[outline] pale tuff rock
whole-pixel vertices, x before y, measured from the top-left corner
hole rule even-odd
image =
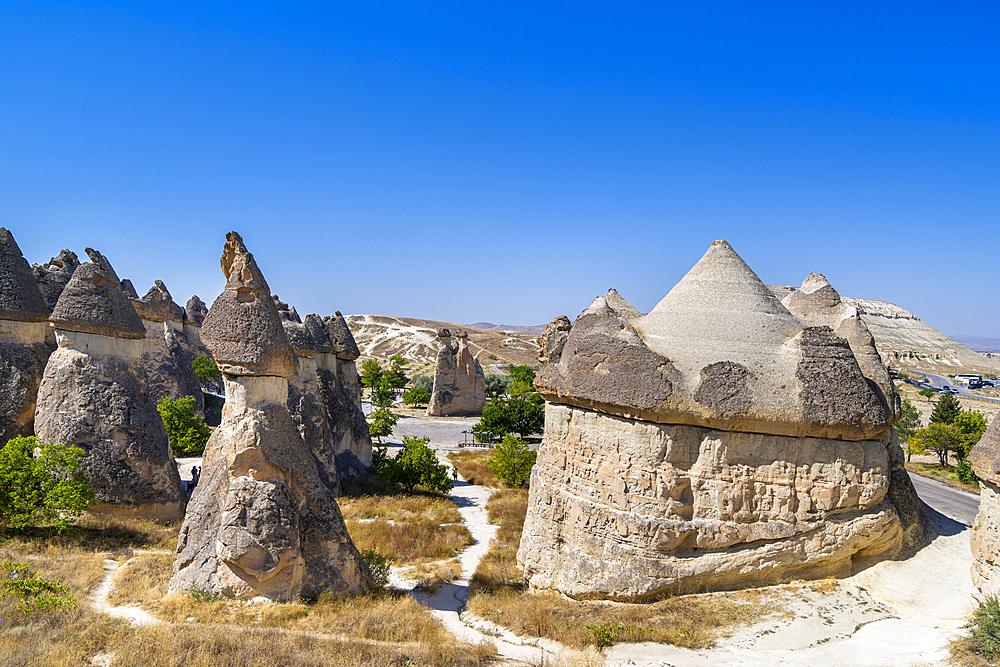
[[[894,416],[878,385],[864,376],[848,341],[833,331],[851,317],[836,311],[831,287],[801,320],[786,308],[724,241],[716,241],[703,258],[648,316],[629,314],[616,292],[596,299],[566,333],[558,318],[547,330],[543,347],[549,360],[536,378],[536,387],[547,401],[545,436],[532,477],[528,512],[518,557],[532,588],[554,588],[574,596],[640,600],[682,590],[733,588],[805,578],[846,575],[881,559],[897,557],[923,540],[922,514],[902,464],[902,453],[891,427]],[[812,278],[807,284],[808,295],[823,289]]]
[[[92,513],[174,520],[182,516],[185,496],[161,419],[148,392],[147,378],[142,358],[142,321],[120,288],[120,283],[109,262],[97,252],[87,249],[93,263],[80,264],[61,295],[52,315],[59,347],[49,358],[38,394],[35,432],[46,443],[79,445],[87,452],[81,470],[96,493]]]
[[[216,300],[205,319],[204,340],[224,368],[227,399],[222,414],[222,422],[210,438],[203,458],[203,475],[189,505],[181,530],[169,590],[182,592],[193,587],[241,599],[260,597],[288,601],[297,597],[314,598],[326,591],[345,596],[371,588],[371,574],[349,537],[332,490],[312,451],[306,446],[288,410],[289,380],[298,366],[283,329],[276,306],[254,260],[235,231],[227,235],[222,265],[228,279],[226,292]],[[243,343],[239,336],[252,337]]]
[[[200,341],[192,342],[188,338],[184,322],[185,310],[175,303],[163,282],[156,279],[154,286],[140,299],[130,299],[141,318],[146,332],[143,344],[142,358],[146,369],[149,394],[153,402],[165,397],[173,399],[190,396],[195,399],[194,410],[200,414],[204,409],[204,398],[199,380],[192,366],[194,355],[191,350],[201,347]]]
[[[432,393],[427,412],[430,416],[445,416],[481,414],[486,400],[484,373],[480,365],[470,352],[467,345],[467,333],[457,332],[458,346],[452,347],[449,329],[443,329],[438,333],[441,346],[437,359]]]
[[[972,576],[973,582],[985,597],[1000,595],[1000,419],[994,418],[983,436],[968,455],[968,460],[974,471],[980,479],[980,507],[972,528],[970,540],[973,557]]]
[[[50,312],[53,310],[64,287],[68,283],[79,264],[78,255],[64,248],[58,256],[51,258],[49,262],[44,265],[33,264],[32,269],[39,288]]]
[[[50,310],[43,297],[31,269],[9,231],[0,227],[0,447],[13,437],[33,435],[37,393],[44,369],[52,348],[46,341],[48,332],[47,318]]]
[[[372,462],[372,443],[362,407],[359,378],[356,367],[356,360],[360,354],[357,344],[341,312],[336,310],[335,316],[323,318],[324,326],[336,357],[337,376],[337,400],[330,404],[338,409],[334,420],[338,423],[347,425],[337,447],[337,469],[341,479],[363,476]]]
[[[538,357],[541,364],[556,363],[560,361],[561,355],[571,328],[571,324],[567,316],[563,315],[556,318],[548,324],[541,338],[539,355]]]
[[[615,313],[619,318],[629,321],[642,317],[642,314],[628,301],[621,296],[616,290],[612,288],[603,297],[606,303]]]

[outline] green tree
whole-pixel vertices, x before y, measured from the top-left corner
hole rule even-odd
[[[501,399],[489,400],[485,406],[480,421],[472,427],[472,431],[476,434],[480,441],[497,441],[512,433],[518,433],[521,437],[541,432],[544,424],[544,406],[531,402],[522,396],[505,400]]]
[[[926,428],[920,429],[910,438],[909,443],[915,453],[924,454],[932,451],[937,454],[941,467],[948,467],[948,453],[962,446],[961,433],[955,425],[938,422],[931,422]]]
[[[934,396],[935,393],[933,389],[934,388],[926,387],[919,391],[919,394],[929,399]]]
[[[19,530],[43,522],[51,522],[60,533],[81,514],[93,500],[94,493],[79,470],[86,451],[77,447],[40,443],[35,436],[12,438],[0,451],[0,517],[11,527]]]
[[[512,382],[511,376],[489,373],[484,376],[485,386],[485,392],[488,399],[497,399],[501,398],[507,393],[508,389]]]
[[[388,364],[388,368],[385,372],[385,380],[389,387],[393,389],[401,389],[406,386],[408,379],[405,374],[405,367],[407,362],[398,354],[391,357]]]
[[[174,455],[178,457],[187,457],[201,455],[211,434],[210,430],[201,418],[194,413],[194,397],[186,396],[175,400],[168,397],[161,398],[156,405],[169,439]]]
[[[426,390],[430,394],[433,390],[433,378],[432,376],[421,374],[423,375],[418,375],[413,378],[410,383],[412,388],[418,388]]]
[[[199,356],[192,361],[192,366],[195,373],[202,385],[214,389],[218,389],[221,381],[221,373],[215,361],[207,356]]]
[[[930,423],[952,424],[955,418],[961,411],[961,406],[956,397],[952,394],[944,394],[936,403],[930,417]]]
[[[363,387],[371,389],[377,385],[381,381],[384,371],[378,360],[374,359],[365,359],[361,365],[361,383]]]
[[[908,459],[913,453],[908,441],[921,426],[918,412],[909,400],[904,398],[901,403],[901,411],[902,415],[895,425],[895,429],[901,443],[905,445]]]
[[[403,392],[402,398],[405,405],[425,405],[430,401],[431,393],[423,388],[413,387]]]
[[[378,439],[380,444],[382,438],[391,434],[393,429],[398,421],[399,417],[388,408],[379,408],[373,411],[368,416],[368,428],[370,436]]]
[[[513,398],[532,393],[536,393],[532,382],[535,378],[535,373],[528,365],[515,365],[510,367],[509,373],[511,381],[508,391],[509,395]]]
[[[536,461],[537,452],[530,450],[526,442],[522,439],[508,434],[497,446],[487,463],[491,471],[509,487],[516,488],[524,486],[530,477],[531,470]]]
[[[404,448],[394,457],[389,457],[384,448],[380,447],[378,455],[373,455],[373,466],[377,477],[388,483],[401,486],[411,493],[417,485],[427,490],[447,493],[454,485],[448,474],[449,467],[439,462],[433,450],[428,445],[431,439],[403,436]]]
[[[978,411],[970,409],[961,411],[954,419],[953,423],[960,433],[960,442],[955,451],[957,457],[964,461],[973,447],[979,442],[987,428],[987,422],[985,416]]]

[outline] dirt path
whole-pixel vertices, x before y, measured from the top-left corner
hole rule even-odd
[[[105,577],[90,595],[89,600],[95,611],[117,618],[127,619],[134,625],[148,625],[161,623],[161,621],[140,608],[131,606],[112,606],[108,601],[116,575],[123,565],[115,560],[108,558],[104,562]],[[139,555],[149,553],[161,553],[145,551],[135,553]]]

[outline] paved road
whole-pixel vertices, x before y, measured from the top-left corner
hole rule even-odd
[[[930,384],[935,388],[939,388],[946,385],[957,392],[957,396],[993,402],[1000,402],[1000,398],[989,397],[970,392],[967,388],[950,378],[944,376],[923,372],[922,374],[930,379]]]
[[[975,494],[956,489],[936,480],[916,474],[911,473],[910,477],[919,497],[929,506],[948,517],[968,525],[972,524],[978,511],[979,505],[979,496]]]

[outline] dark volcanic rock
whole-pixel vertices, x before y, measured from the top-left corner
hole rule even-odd
[[[69,281],[80,263],[76,254],[64,248],[57,257],[52,257],[47,264],[43,265],[34,264],[32,270],[47,306],[50,312],[54,309],[62,290]]]
[[[127,338],[142,338],[145,334],[145,328],[135,309],[120,287],[121,282],[108,261],[98,252],[88,248],[87,252],[93,262],[81,264],[75,271],[72,278],[65,286],[49,320],[56,324],[57,329]]]
[[[0,226],[0,319],[23,321],[44,321],[48,316],[50,309],[45,303],[33,273],[10,232]]]

